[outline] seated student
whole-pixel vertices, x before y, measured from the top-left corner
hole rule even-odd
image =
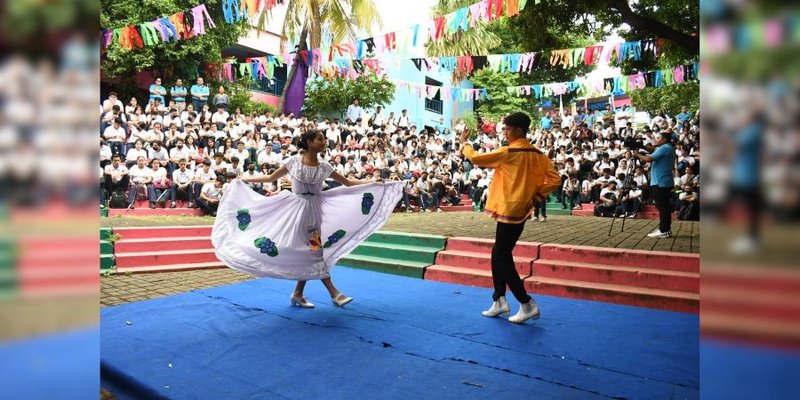
[[[607,187],[601,191],[599,199],[599,204],[594,208],[594,216],[612,217],[617,209],[618,197],[616,190],[616,181],[610,181]]]
[[[627,194],[621,198],[621,202],[624,210],[625,215],[630,218],[635,218],[641,206],[642,194],[642,190],[638,188],[636,181],[631,181],[630,183],[631,187]]]
[[[198,198],[198,204],[201,209],[205,211],[207,215],[215,217],[223,191],[222,190],[223,184],[226,182],[224,176],[218,176],[214,181],[204,184]]]
[[[184,201],[191,202],[193,199],[192,191],[193,192],[192,182],[194,177],[194,171],[187,167],[187,161],[184,159],[178,159],[178,167],[172,174],[173,183],[170,189],[171,208],[176,208],[176,200],[179,198]]]
[[[695,190],[693,184],[688,183],[683,186],[683,192],[679,194],[679,198],[680,204],[678,214],[678,219],[685,221],[699,221],[699,195]]]

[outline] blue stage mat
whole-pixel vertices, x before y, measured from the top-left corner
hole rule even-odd
[[[101,377],[104,387],[111,388],[121,398],[222,399],[414,399],[531,398],[563,399],[626,398],[649,399],[694,399],[699,397],[698,315],[536,295],[543,318],[520,326],[479,315],[491,303],[491,290],[415,279],[342,267],[333,269],[336,287],[356,299],[344,309],[334,308],[320,282],[308,282],[305,295],[318,306],[312,310],[289,307],[289,297],[295,282],[263,279],[101,309]],[[512,314],[519,306],[511,299]]]
[[[98,387],[100,383],[98,361],[100,357],[99,329],[96,325],[64,332],[49,333],[45,335],[0,343],[0,399],[56,399],[73,400],[98,398],[100,393]]]

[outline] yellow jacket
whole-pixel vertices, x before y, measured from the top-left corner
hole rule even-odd
[[[496,221],[505,223],[516,224],[523,223],[532,213],[536,202],[545,201],[546,196],[561,185],[561,178],[547,156],[524,139],[518,139],[506,147],[502,147],[491,153],[479,154],[468,144],[462,147],[462,152],[473,164],[483,167],[496,169],[490,187],[485,211],[490,214]]]

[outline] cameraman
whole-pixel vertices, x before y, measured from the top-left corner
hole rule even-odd
[[[673,172],[673,168],[676,156],[674,148],[668,141],[669,132],[662,132],[654,134],[655,146],[646,145],[641,148],[652,154],[644,154],[634,151],[632,153],[635,157],[644,162],[651,162],[651,175],[650,184],[659,214],[660,219],[659,228],[648,235],[648,237],[655,238],[669,238],[671,235],[671,215],[672,209],[670,205],[670,197],[672,188],[674,183]]]

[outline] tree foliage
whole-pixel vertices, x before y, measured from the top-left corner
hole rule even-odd
[[[522,97],[509,93],[506,88],[519,85],[519,78],[518,74],[497,72],[487,69],[483,69],[474,73],[471,79],[475,87],[486,88],[490,99],[478,101],[476,110],[481,113],[483,117],[489,117],[496,121],[501,117],[509,113],[521,111],[529,112],[531,105],[530,99],[526,97]]]
[[[491,30],[488,24],[480,24],[466,31],[459,31],[436,42],[430,41],[426,44],[426,51],[427,55],[432,57],[453,56],[482,55],[487,54],[490,49],[501,45],[500,37]],[[440,0],[437,4],[432,7],[432,16],[438,16],[447,14],[456,10],[474,3],[474,0]]]
[[[698,110],[700,105],[699,96],[700,87],[699,83],[693,82],[667,86],[659,88],[647,88],[631,92],[630,94],[632,105],[641,111],[647,111],[653,114],[660,110],[669,115],[677,115],[680,111],[682,106],[687,106],[689,110],[694,111]]]
[[[235,110],[238,106],[245,115],[253,111],[261,115],[267,110],[275,112],[275,108],[266,103],[251,100],[252,93],[251,90],[252,79],[248,77],[245,77],[235,82],[226,82],[224,85],[226,92],[230,98],[230,109]]]
[[[102,64],[103,74],[109,78],[118,78],[132,81],[136,72],[152,70],[167,81],[172,81],[176,78],[183,78],[185,82],[194,78],[198,72],[202,75],[205,64],[222,62],[222,50],[235,44],[249,29],[246,20],[232,24],[227,24],[222,13],[221,0],[205,0],[206,7],[216,27],[206,29],[206,34],[173,42],[162,42],[156,45],[128,50],[116,44],[112,44],[106,51]],[[197,0],[101,0],[100,23],[102,27],[110,29],[139,24],[189,9],[197,5]]]
[[[325,115],[336,114],[343,118],[345,111],[354,99],[358,99],[361,107],[371,109],[379,105],[385,106],[393,100],[396,87],[394,83],[385,76],[377,76],[373,74],[366,74],[357,79],[351,79],[341,76],[337,76],[331,79],[318,78],[308,82],[306,88],[305,114],[312,115]]]

